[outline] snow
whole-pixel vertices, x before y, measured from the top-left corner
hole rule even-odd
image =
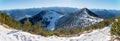
[[[102,29],[94,30],[93,32],[85,34],[81,34],[84,36],[82,37],[80,37],[79,40],[89,41],[87,40],[92,41],[109,41],[110,39],[110,32],[109,34],[110,28],[108,27],[106,27]]]
[[[89,12],[88,13],[86,9],[85,9],[81,12],[83,13],[78,13],[78,15],[74,15],[76,16],[72,19],[71,23],[68,24],[63,27],[65,28],[69,27],[67,28],[72,27],[78,27],[76,26],[86,27],[96,23],[98,23],[104,20],[101,18],[95,17],[88,14]]]
[[[18,21],[24,18],[28,18],[33,16],[30,15],[26,15],[22,17],[15,19]]]
[[[91,25],[96,23],[99,22],[103,21],[103,19],[101,18],[94,17],[88,14],[88,12],[86,10],[85,8],[83,16],[79,18],[86,20],[85,21],[93,22],[91,24]],[[90,23],[85,23],[88,24]]]
[[[48,12],[43,16],[43,20],[41,21],[46,21],[50,22],[47,26],[45,22],[43,25],[48,27],[45,27],[49,30],[54,30],[56,21],[61,17],[63,16],[55,12],[51,11],[50,11]]]
[[[110,29],[110,26],[104,27],[103,29],[99,29],[93,30],[93,31],[89,33],[81,34],[80,36],[72,37],[59,37],[54,35],[52,36],[46,37],[39,35],[35,35],[25,32],[19,30],[9,29],[6,28],[1,25],[0,26],[0,41],[2,40],[3,41],[109,41],[111,37],[110,36],[110,31],[109,33]]]

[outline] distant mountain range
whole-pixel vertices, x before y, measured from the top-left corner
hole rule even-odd
[[[85,27],[101,21],[104,19],[102,18],[108,18],[115,17],[120,14],[120,11],[118,10],[109,10],[95,9],[89,9],[85,8],[79,9],[75,8],[63,7],[50,7],[46,8],[36,8],[26,9],[22,9],[8,10],[3,10],[3,12],[7,12],[10,16],[18,21],[22,22],[20,23],[25,23],[23,22],[27,19],[29,19],[29,20],[31,23],[33,25],[39,22],[41,22],[43,27],[46,29],[51,30],[58,29],[62,29],[66,28],[70,27],[68,28],[77,27]]]
[[[33,16],[44,10],[50,10],[61,13],[66,13],[67,14],[76,12],[80,10],[82,10],[77,8],[63,7],[47,7],[45,8],[34,8],[24,9],[20,9],[6,10],[2,10],[3,12],[7,12],[10,16],[17,20],[21,20],[22,18],[27,17]],[[120,15],[120,10],[113,10],[99,9],[90,9],[91,11],[103,18],[109,18],[117,16],[119,13]]]
[[[47,7],[49,8],[45,7],[47,8],[35,8],[23,9],[19,9],[7,10],[2,10],[3,12],[7,12],[10,16],[17,20],[19,20],[24,17],[33,16],[44,10],[51,10],[61,13],[70,13],[80,10],[76,8],[63,7]]]

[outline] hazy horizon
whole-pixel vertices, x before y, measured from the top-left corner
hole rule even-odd
[[[109,9],[120,10],[120,0],[0,0],[0,3],[1,7],[0,5],[0,10],[4,10],[13,9],[19,9],[32,8],[36,8],[49,7],[66,7],[79,8],[84,8],[85,7],[91,9]]]

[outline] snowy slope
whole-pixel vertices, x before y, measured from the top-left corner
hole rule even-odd
[[[83,9],[83,11],[80,15],[76,17],[76,20],[75,18],[73,24],[74,24],[82,26],[88,26],[101,21],[104,20],[102,18],[98,18],[98,17],[91,16],[89,12],[88,13],[86,8],[84,11]],[[79,23],[80,23],[81,24],[79,24]]]
[[[86,8],[83,8],[82,10],[78,12],[71,16],[69,13],[68,18],[65,19],[68,19],[59,25],[55,27],[58,29],[60,29],[74,27],[84,27],[89,26],[93,24],[97,23],[101,21],[103,21],[103,19],[98,17],[96,16],[98,15],[96,15]],[[59,20],[58,22],[60,22]]]
[[[57,13],[52,11],[49,11],[44,14],[46,15],[43,15],[42,23],[43,24],[41,25],[49,30],[54,30],[55,28],[55,24],[57,21],[62,15],[61,15]],[[47,23],[46,24],[46,22],[47,22]]]
[[[91,11],[86,8],[83,8],[82,10],[77,13],[74,13],[70,14],[72,13],[68,14],[64,14],[64,15],[56,12],[54,11],[50,11],[52,10],[47,11],[44,13],[43,14],[45,15],[42,15],[42,26],[47,29],[49,30],[60,29],[68,28],[73,27],[84,27],[89,26],[98,22],[102,21],[104,19],[99,18],[96,14],[92,13]],[[40,12],[39,14],[41,14]]]
[[[40,35],[35,35],[25,32],[17,30],[12,29],[8,29],[4,27],[1,25],[0,26],[0,41],[2,40],[3,41],[109,41],[110,39],[110,34],[109,30],[110,32],[110,27],[108,26],[102,29],[93,30],[92,32],[83,34],[79,36],[75,37],[59,37],[54,35],[54,36],[45,37]]]

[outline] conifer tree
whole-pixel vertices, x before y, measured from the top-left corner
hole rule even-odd
[[[29,27],[31,26],[31,24],[29,20],[30,19],[26,19],[25,23],[24,21],[24,26]]]

